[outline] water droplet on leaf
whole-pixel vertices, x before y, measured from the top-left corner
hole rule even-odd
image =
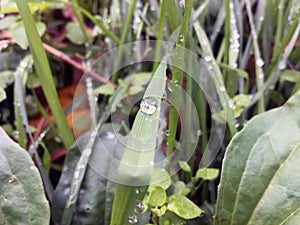
[[[139,213],[143,213],[145,208],[144,204],[141,202],[140,202],[135,206],[134,211],[134,212]]]
[[[15,180],[15,178],[13,177],[11,177],[8,182],[11,183],[13,183]]]
[[[140,108],[141,112],[148,115],[152,115],[157,109],[158,105],[158,101],[154,98],[150,97],[145,97],[147,98],[144,98],[140,104]]]
[[[256,61],[256,65],[260,67],[262,67],[264,65],[264,61],[260,58],[259,57]]]
[[[138,220],[136,216],[132,214],[132,215],[129,216],[129,220],[128,221],[130,224],[134,224],[138,222]]]
[[[226,90],[227,89],[223,86],[221,86],[220,89],[220,91],[225,92]]]

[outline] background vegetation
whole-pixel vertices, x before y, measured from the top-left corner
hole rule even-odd
[[[0,178],[0,224],[217,224],[297,224],[300,216],[300,184],[299,180],[300,138],[300,83],[299,60],[300,4],[298,0],[187,0],[183,1],[167,0],[98,1],[94,0],[47,1],[31,0],[1,0],[0,5],[0,55],[1,59],[0,70]],[[151,40],[173,43],[168,60],[160,53],[165,46],[159,45],[142,48],[137,44],[131,45],[138,60],[142,60],[150,53],[154,55],[156,62],[131,63],[132,57],[123,45],[131,42]],[[97,58],[115,47],[120,47],[117,56],[94,62]],[[189,71],[199,71],[199,78],[191,77],[180,66],[184,62]],[[151,114],[140,109],[139,103],[155,108]],[[184,51],[179,49],[188,49],[201,59],[196,62]],[[111,160],[112,155],[121,162],[120,167]],[[166,162],[159,168],[153,168],[153,163]],[[111,156],[103,154],[102,148],[109,149]],[[151,150],[145,155],[135,149]],[[192,102],[186,101],[184,93],[191,97]],[[135,171],[138,166],[148,169]],[[108,177],[99,176],[100,171]],[[146,139],[150,142],[138,141]]]

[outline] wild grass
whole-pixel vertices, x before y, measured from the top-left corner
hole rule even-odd
[[[195,175],[201,167],[216,167],[220,169],[225,149],[232,138],[255,116],[278,106],[300,89],[299,63],[300,5],[297,0],[269,0],[249,1],[231,0],[219,1],[215,0],[197,1],[153,0],[146,2],[138,0],[128,1],[115,0],[105,4],[110,8],[99,8],[98,12],[106,12],[106,15],[93,15],[81,0],[71,0],[70,4],[84,39],[84,46],[79,46],[69,43],[71,51],[66,48],[61,50],[70,54],[81,51],[83,58],[82,68],[93,69],[90,65],[99,52],[99,45],[105,43],[107,48],[120,47],[120,54],[112,60],[113,70],[120,67],[123,61],[131,61],[123,44],[140,40],[152,40],[173,42],[174,48],[166,56],[162,54],[164,47],[160,43],[151,50],[154,55],[154,61],[147,65],[133,64],[112,73],[110,80],[113,84],[110,93],[95,94],[92,89],[93,77],[86,79],[84,84],[88,90],[88,99],[92,122],[90,137],[70,176],[70,186],[65,200],[59,207],[64,209],[60,218],[52,222],[68,225],[73,223],[74,216],[78,216],[81,189],[86,192],[85,179],[92,179],[86,176],[89,170],[89,164],[99,132],[104,125],[113,123],[111,115],[117,107],[122,108],[121,112],[135,122],[127,126],[123,119],[120,135],[129,136],[118,169],[118,178],[115,182],[113,206],[95,210],[105,210],[105,224],[127,224],[138,202],[148,206],[145,221],[161,225],[165,221],[173,221],[182,222],[185,213],[176,213],[180,206],[174,210],[172,200],[176,194],[187,196],[201,207],[208,205],[214,207],[218,182]],[[49,37],[40,37],[34,24],[37,17],[31,12],[34,2],[28,5],[26,1],[15,0],[26,31],[34,67],[43,91],[55,120],[55,126],[40,103],[37,95],[32,91],[41,114],[48,121],[51,131],[61,139],[65,148],[69,150],[75,141],[60,104],[53,76],[42,42],[49,42]],[[28,143],[35,143],[31,133],[24,101],[22,97],[25,91],[29,61],[25,58],[21,62],[15,73],[14,106],[14,125],[19,134],[18,141],[21,147],[28,149]],[[161,188],[159,194],[168,194],[167,200],[160,205],[153,206],[151,180],[154,158],[154,151],[156,147],[168,161],[166,168],[173,182],[165,190]],[[137,106],[127,109],[128,103],[142,92],[144,99],[155,101],[156,112],[148,114]],[[34,149],[32,157],[36,159],[51,204],[53,194],[52,185],[44,169],[38,152]],[[132,74],[152,72],[148,86],[135,84],[131,80]],[[179,65],[187,64],[188,71],[199,70],[199,77],[190,77]],[[91,35],[87,29],[90,22],[102,32]],[[199,59],[199,65],[185,52],[183,48],[193,52]],[[209,80],[205,83],[207,89],[200,88],[197,82],[205,78]],[[161,116],[159,107],[166,104],[167,108],[165,115]],[[211,140],[222,143],[215,149],[211,149]],[[228,128],[224,134],[217,133],[222,125]],[[141,58],[149,53],[147,49],[140,49]],[[138,86],[133,95],[128,92],[134,84]],[[194,101],[186,101],[183,91]],[[211,222],[212,218],[206,209],[207,221]],[[148,138],[151,143],[144,143],[140,141]],[[158,127],[164,122],[168,125],[164,128]],[[102,101],[94,101],[95,97],[101,97]],[[108,24],[103,21],[104,17],[109,18]],[[89,213],[84,211],[83,216],[89,217]],[[163,141],[157,146],[157,138]],[[95,202],[103,203],[100,197]],[[42,144],[47,151],[48,144]],[[65,2],[61,10],[69,4]],[[157,211],[157,206],[165,212]],[[149,130],[153,131],[149,139]],[[136,217],[142,220],[140,213]],[[214,102],[219,107],[211,106]],[[200,128],[195,133],[195,126]],[[135,195],[138,187],[139,195]],[[124,96],[120,97],[121,89]],[[159,62],[163,57],[165,62]],[[2,90],[6,85],[0,85]],[[166,97],[165,91],[170,92]]]

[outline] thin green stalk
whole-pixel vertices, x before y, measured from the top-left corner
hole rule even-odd
[[[264,82],[265,75],[264,74],[262,67],[264,63],[264,62],[261,57],[261,55],[258,44],[257,35],[257,31],[255,30],[254,21],[252,13],[251,5],[249,1],[250,0],[246,0],[246,7],[249,19],[251,30],[253,43],[254,53],[256,64],[255,62],[256,76],[257,90],[259,91],[262,89]],[[264,97],[261,97],[258,103],[258,113],[263,113],[265,110],[265,101]]]
[[[120,63],[123,56],[124,51],[122,47],[123,44],[125,44],[127,35],[128,35],[129,30],[134,13],[135,8],[136,6],[137,0],[131,0],[130,3],[129,9],[125,23],[124,28],[123,28],[121,37],[120,42],[120,53],[119,53],[116,61],[115,68],[119,68]],[[117,72],[112,75],[112,82],[116,82],[118,78],[118,72]]]
[[[69,149],[74,142],[74,138],[66,120],[64,113],[59,101],[56,89],[50,68],[46,54],[42,44],[41,38],[39,36],[36,27],[32,24],[35,24],[33,18],[29,9],[27,1],[21,0],[16,0],[17,5],[19,9],[20,14],[23,20],[30,47],[34,62],[34,65],[38,76],[41,83],[42,88],[48,103],[50,107],[57,124],[59,134],[66,148]]]
[[[209,45],[209,41],[205,32],[198,21],[195,21],[193,24],[194,29],[198,38],[201,48],[202,49],[204,58],[206,58],[206,62],[209,68],[211,75],[211,77],[216,85],[217,89],[217,92],[221,102],[226,114],[227,122],[232,137],[237,131],[237,130],[234,124],[234,114],[233,110],[229,105],[230,98],[229,97],[226,91],[222,74],[214,56],[212,50]]]
[[[225,37],[224,35],[225,43],[223,61],[226,64],[228,64],[229,60],[229,56],[230,42],[229,43],[230,37],[230,4],[230,0],[225,0],[225,15],[226,13],[225,20]],[[223,73],[224,79],[225,80],[227,80],[227,72]]]
[[[103,34],[108,37],[112,40],[118,45],[120,45],[121,42],[119,38],[105,26],[101,20],[95,17],[86,10],[78,5],[74,5],[75,8],[77,8],[89,19],[102,30]]]
[[[281,42],[282,37],[283,25],[283,19],[284,5],[285,0],[280,0],[280,2],[278,6],[278,10],[277,23],[276,27],[275,42],[274,50],[276,51],[279,47]]]
[[[162,0],[161,6],[160,9],[160,18],[158,28],[157,40],[160,41],[162,40],[163,36],[164,29],[166,18],[166,0]],[[160,60],[160,56],[161,46],[159,42],[156,46],[155,53],[155,60],[153,66],[152,71],[155,71],[157,69],[159,58]]]
[[[171,100],[172,104],[169,110],[169,123],[168,131],[169,129],[167,157],[169,157],[172,155],[174,147],[176,146],[176,134],[178,122],[178,114],[176,110],[181,103],[181,92],[174,90],[171,94]],[[185,0],[185,11],[182,23],[181,24],[179,35],[176,42],[176,46],[180,46],[184,47],[186,44],[189,21],[191,17],[192,5],[192,0]],[[180,61],[184,60],[184,55],[179,51],[175,49],[174,64],[172,75],[172,86],[176,87],[181,87],[183,79],[183,71],[176,67],[176,65],[180,65]]]

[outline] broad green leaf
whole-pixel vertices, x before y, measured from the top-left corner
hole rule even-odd
[[[300,176],[298,172],[300,168],[300,91],[282,107],[268,111],[250,120],[241,132],[234,136],[227,149],[224,160],[220,186],[219,188],[216,212],[214,225],[224,224],[262,224],[267,225],[280,224],[284,224],[287,219],[291,221],[298,216],[298,210],[300,206]]]
[[[106,85],[102,85],[94,89],[94,94],[98,95],[97,94],[109,95],[113,95],[115,92],[115,88],[110,84],[104,84]]]
[[[186,224],[186,220],[180,217],[174,213],[170,211],[167,211],[163,216],[159,217],[159,224],[164,225],[184,225]]]
[[[299,80],[300,80],[300,72],[293,70],[284,70],[280,75],[280,77],[282,80],[290,82],[295,83]]]
[[[7,29],[14,24],[15,20],[16,20],[16,16],[5,16],[4,18],[0,20],[0,30]]]
[[[152,174],[150,182],[151,188],[152,184],[154,186],[159,186],[163,188],[165,190],[167,190],[171,184],[171,180],[170,176],[166,170],[162,168],[154,168]]]
[[[114,189],[112,183],[105,178],[101,176],[97,172],[98,169],[88,165],[80,190],[74,213],[72,224],[107,224],[108,221],[105,222],[106,209],[110,211],[109,207],[106,208],[107,203],[112,201]],[[74,146],[70,150],[67,155],[64,165],[64,169],[58,185],[55,191],[52,208],[53,217],[56,223],[60,223],[62,214],[64,209],[70,188],[74,172],[82,151],[88,143],[91,133],[87,133],[79,138]],[[105,147],[110,149],[112,154],[114,154],[117,158],[117,139],[111,139],[107,134],[107,132],[113,132],[112,127],[107,124],[105,124],[99,133],[95,143],[91,157],[96,163],[98,160],[98,165],[104,169],[108,174],[117,169],[112,167],[110,159],[102,155],[96,150]]]
[[[18,45],[23,49],[27,49],[29,45],[29,43],[26,34],[23,22],[22,21],[17,23],[10,29],[10,31],[12,36]],[[46,25],[44,23],[40,22],[36,22],[36,26],[39,36],[41,36],[45,33],[46,29]]]
[[[200,178],[204,180],[211,180],[216,179],[219,175],[219,169],[211,168],[203,168],[199,169],[196,173],[196,178]]]
[[[149,204],[153,206],[158,207],[164,205],[167,199],[167,196],[165,191],[162,187],[158,186],[153,186],[155,187],[152,187],[150,192],[149,195]]]
[[[168,209],[176,214],[180,217],[186,219],[192,219],[197,217],[201,215],[204,212],[198,206],[186,197],[182,195],[178,194],[174,194],[169,198]]]
[[[174,183],[174,189],[173,193],[176,194],[187,195],[190,191],[190,189],[186,187],[186,184],[185,183],[181,181],[178,181]]]
[[[14,80],[14,71],[9,70],[5,70],[5,71],[0,72],[0,87],[4,88],[9,84],[11,84]]]
[[[39,173],[28,153],[8,137],[2,128],[0,128],[0,178],[1,176],[0,185],[0,224],[44,225],[48,225],[50,221],[50,213],[48,201],[46,199],[41,178]]]
[[[75,44],[81,45],[85,43],[85,38],[84,34],[81,29],[80,26],[72,22],[71,22],[67,24],[67,36],[69,40]]]
[[[242,94],[241,94],[234,96],[233,101],[234,99],[234,101],[237,106],[246,107],[251,103],[251,101],[248,95]]]

